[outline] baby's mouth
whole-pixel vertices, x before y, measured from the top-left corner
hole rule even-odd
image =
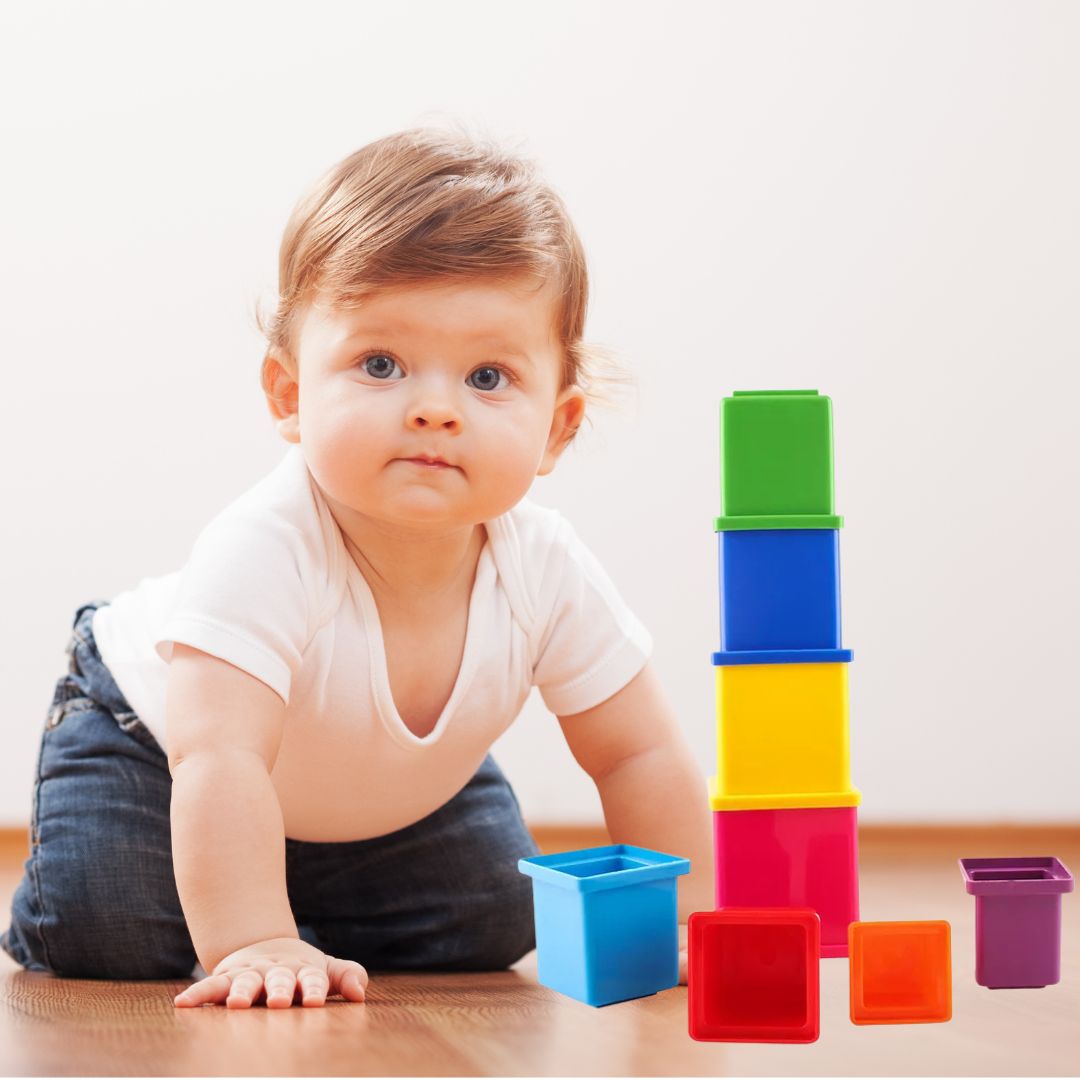
[[[455,467],[446,462],[439,459],[430,460],[422,458],[411,458],[407,459],[400,459],[406,462],[429,470],[450,469]]]

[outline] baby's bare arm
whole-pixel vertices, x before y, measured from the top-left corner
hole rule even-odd
[[[267,1005],[289,1007],[298,990],[305,1005],[322,1005],[329,991],[362,1002],[368,977],[359,963],[332,958],[300,939],[287,894],[283,814],[271,778],[284,727],[285,702],[265,684],[227,662],[177,643],[171,660],[166,702],[167,741],[172,778],[171,827],[174,871],[181,904],[198,959],[209,975],[176,997],[177,1006],[220,1002],[233,1007],[249,1007],[265,988]]]
[[[287,896],[282,813],[263,759],[246,750],[204,751],[181,761],[173,770],[171,825],[174,869],[179,896],[198,959],[207,972],[212,972],[221,959],[240,948],[266,939],[300,938]]]

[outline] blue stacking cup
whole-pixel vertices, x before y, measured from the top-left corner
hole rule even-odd
[[[720,630],[722,654],[770,650],[841,650],[839,563],[839,531],[833,529],[719,531],[719,556]]]
[[[590,1005],[599,1006],[654,994],[679,984],[677,876],[689,873],[690,863],[685,859],[630,845],[619,844],[518,860],[519,870],[533,879],[534,910],[539,983]]]

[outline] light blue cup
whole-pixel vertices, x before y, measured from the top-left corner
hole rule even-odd
[[[532,877],[539,983],[590,1005],[599,1006],[654,994],[679,984],[678,937],[677,877],[689,873],[689,860],[631,845],[619,844],[518,860],[519,871]]]

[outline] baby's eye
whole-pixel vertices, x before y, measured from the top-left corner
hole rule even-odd
[[[511,384],[511,380],[503,369],[491,366],[485,366],[477,369],[469,375],[469,380],[476,379],[471,385],[478,389],[488,391],[504,389]],[[499,385],[498,381],[501,376],[506,380],[505,385]]]
[[[382,380],[389,379],[397,365],[391,357],[381,353],[372,355],[363,360],[362,367],[365,372],[375,378]]]

